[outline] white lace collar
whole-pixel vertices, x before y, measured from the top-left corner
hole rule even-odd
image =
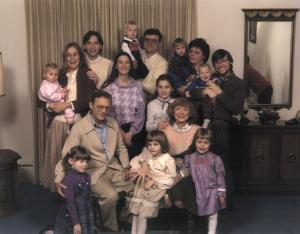
[[[173,127],[175,131],[180,132],[186,132],[190,130],[192,126],[188,123],[184,126],[181,128],[178,127],[176,123],[174,123]]]

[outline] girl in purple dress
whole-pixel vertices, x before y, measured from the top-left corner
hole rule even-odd
[[[214,154],[209,151],[209,148],[211,144],[211,138],[212,134],[209,130],[201,128],[197,130],[194,137],[192,146],[193,150],[191,154],[187,154],[185,157],[185,165],[189,173],[192,177],[195,185],[196,192],[197,214],[200,216],[208,216],[208,234],[212,234],[216,233],[217,223],[217,213],[220,209],[225,207],[225,198],[226,192],[225,177],[225,172],[222,160],[219,156]]]
[[[90,159],[90,155],[84,147],[80,146],[75,146],[70,150],[64,158],[62,162],[65,169],[66,174],[62,182],[63,186],[62,191],[64,195],[65,199],[65,203],[61,209],[56,220],[55,228],[54,233],[57,234],[94,234],[94,223],[91,200],[90,193],[90,179],[89,175],[85,172],[87,168],[87,164]]]

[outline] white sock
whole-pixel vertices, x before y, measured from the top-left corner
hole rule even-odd
[[[137,234],[138,222],[138,216],[137,215],[133,215],[132,223],[131,234]]]
[[[216,212],[217,213],[208,216],[208,234],[215,234],[216,232],[217,227],[217,223],[218,213]]]
[[[146,233],[147,223],[147,218],[138,216],[138,221],[137,234],[144,234]]]

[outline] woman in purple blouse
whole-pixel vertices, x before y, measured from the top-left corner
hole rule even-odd
[[[143,91],[140,83],[132,78],[133,64],[129,55],[125,52],[120,52],[116,57],[111,75],[107,81],[103,84],[102,88],[112,95],[112,109],[111,111],[113,116],[118,122],[121,129],[122,138],[128,150],[129,156],[131,158],[139,154],[144,146],[144,135],[142,131],[145,119],[145,105]]]

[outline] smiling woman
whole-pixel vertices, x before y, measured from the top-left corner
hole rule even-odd
[[[68,90],[68,93],[66,97],[66,102],[47,103],[50,108],[46,110],[57,113],[47,130],[45,151],[43,159],[42,178],[44,187],[50,188],[53,191],[55,191],[54,182],[54,169],[57,163],[61,159],[62,155],[61,152],[70,127],[61,113],[67,108],[71,108],[75,113],[75,122],[82,116],[86,114],[89,108],[88,104],[91,96],[95,89],[95,83],[87,77],[88,68],[85,61],[83,52],[78,44],[74,42],[70,42],[65,47],[62,54],[63,56],[63,67],[59,73],[58,81],[60,85]]]
[[[191,212],[196,214],[196,209],[195,196],[194,185],[190,177],[182,178],[184,175],[184,157],[192,143],[194,135],[200,127],[192,122],[196,119],[196,113],[191,102],[185,98],[177,98],[173,103],[169,105],[168,110],[170,121],[170,125],[163,130],[167,137],[169,144],[169,151],[171,155],[175,158],[177,173],[173,187],[168,191],[169,197],[175,204],[179,208],[187,208]]]
[[[116,57],[110,78],[103,84],[102,88],[112,95],[112,115],[117,121],[121,129],[122,138],[128,150],[129,157],[132,158],[140,153],[144,145],[145,136],[142,131],[145,119],[145,106],[143,92],[141,85],[131,77],[133,66],[130,56],[125,52],[120,52]]]

